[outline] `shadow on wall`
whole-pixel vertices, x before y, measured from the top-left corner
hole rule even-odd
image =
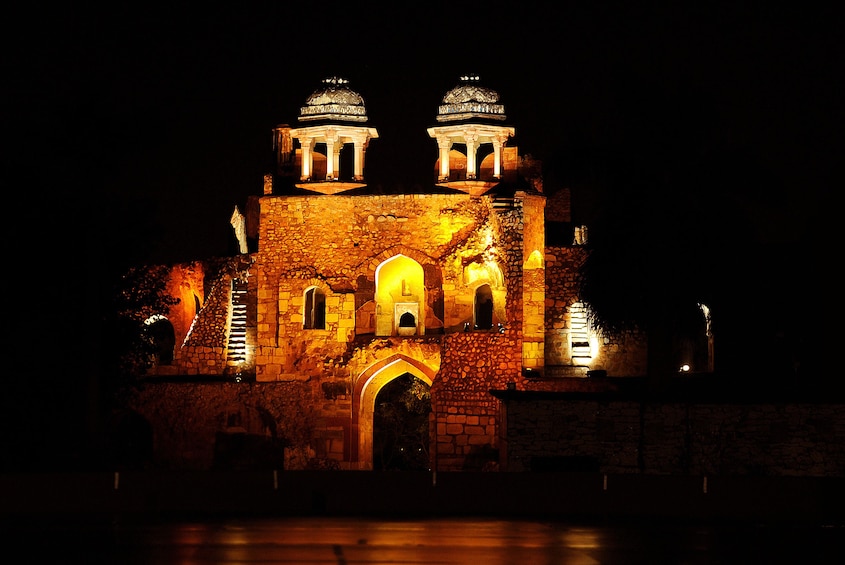
[[[478,446],[473,446],[469,454],[467,454],[462,470],[465,471],[497,471],[499,468],[499,450],[488,444]]]
[[[139,470],[151,467],[153,460],[153,434],[152,427],[146,419],[138,413],[131,410],[120,410],[113,414],[107,426],[106,444],[105,455],[109,465],[122,470]]]
[[[283,442],[275,438],[241,432],[235,433],[217,432],[212,466],[212,470],[242,471],[273,470],[284,470]]]

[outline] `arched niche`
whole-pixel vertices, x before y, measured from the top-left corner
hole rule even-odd
[[[416,319],[415,335],[424,335],[424,314],[425,296],[424,273],[422,266],[416,261],[404,255],[397,255],[385,261],[378,266],[375,273],[376,287],[375,295],[376,307],[376,336],[383,336],[399,335],[399,323],[403,314],[410,312]]]

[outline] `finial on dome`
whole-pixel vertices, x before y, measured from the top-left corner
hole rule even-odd
[[[299,121],[302,122],[320,120],[333,120],[337,121],[366,122],[367,118],[363,98],[348,86],[349,80],[334,75],[321,80],[321,87],[310,95],[306,101],[306,105],[301,107]]]
[[[324,79],[321,81],[325,84],[335,86],[349,84],[349,80],[337,76],[333,76]]]
[[[446,93],[442,100],[443,104],[438,108],[437,122],[454,122],[480,118],[487,120],[502,121],[506,119],[504,112],[504,106],[499,103],[499,94],[494,90],[481,86],[479,75],[475,73],[469,73],[459,77],[460,81],[459,85]]]

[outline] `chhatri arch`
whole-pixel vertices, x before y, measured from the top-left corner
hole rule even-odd
[[[433,368],[416,359],[400,354],[395,354],[369,365],[359,376],[353,389],[352,414],[351,463],[361,470],[373,470],[373,434],[374,430],[373,419],[376,398],[383,387],[399,376],[408,373],[421,380],[430,387],[439,368]]]

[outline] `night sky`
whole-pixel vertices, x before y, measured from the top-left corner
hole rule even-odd
[[[548,191],[565,186],[574,189],[574,214],[588,215],[597,185],[629,177],[631,184],[670,178],[675,191],[699,191],[754,212],[758,236],[777,239],[816,238],[816,214],[830,208],[832,163],[842,119],[838,79],[843,53],[833,14],[771,7],[759,11],[737,5],[655,10],[631,6],[599,8],[548,4],[540,8],[521,2],[482,9],[476,4],[452,4],[444,13],[414,7],[305,9],[283,3],[257,11],[208,6],[200,13],[173,7],[163,10],[114,7],[110,13],[51,13],[16,23],[26,30],[9,60],[17,103],[9,119],[21,129],[21,157],[10,161],[17,173],[44,170],[30,185],[59,198],[59,210],[90,218],[92,253],[166,262],[231,254],[235,241],[229,221],[234,206],[244,207],[247,196],[261,194],[263,174],[271,171],[271,129],[279,123],[295,125],[300,106],[325,76],[342,75],[364,97],[371,125],[381,134],[368,149],[366,177],[372,185],[429,186],[438,147],[427,135],[444,93],[456,85],[460,75],[472,72],[500,93],[520,152],[544,160]],[[672,214],[669,203],[656,213]]]

